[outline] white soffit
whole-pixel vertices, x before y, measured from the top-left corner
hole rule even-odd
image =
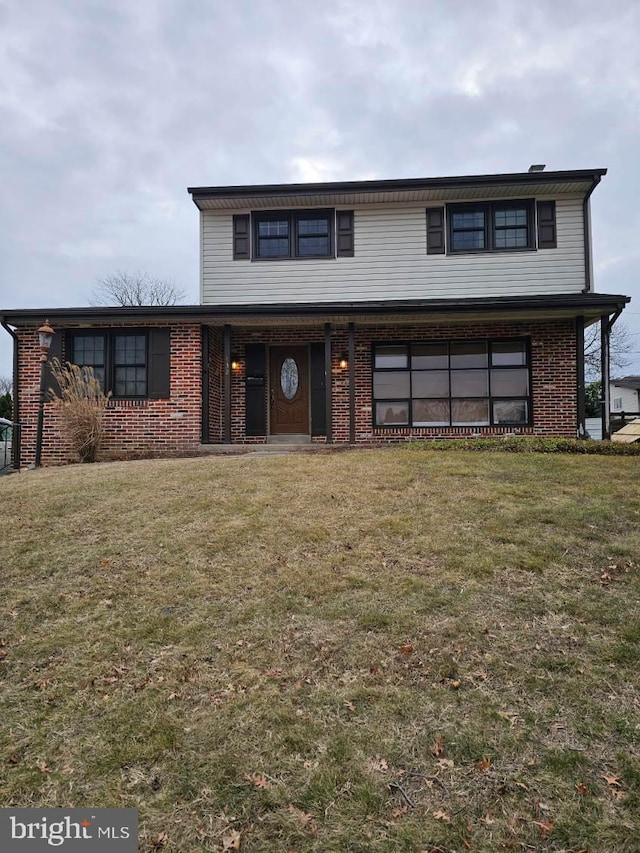
[[[300,194],[265,196],[222,197],[210,198],[195,196],[194,201],[201,210],[228,210],[325,207],[334,206],[358,206],[372,204],[403,204],[454,201],[473,199],[525,198],[563,194],[584,195],[592,186],[592,181],[575,181],[555,182],[499,186],[468,187],[460,186],[443,189],[418,189],[386,191]]]

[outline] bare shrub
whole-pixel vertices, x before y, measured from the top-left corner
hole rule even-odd
[[[59,391],[51,390],[52,397],[56,400],[61,412],[62,429],[71,446],[82,462],[94,462],[99,451],[103,432],[103,415],[111,393],[105,394],[91,367],[83,367],[69,363],[62,364],[57,358],[51,361],[51,372],[59,387]]]

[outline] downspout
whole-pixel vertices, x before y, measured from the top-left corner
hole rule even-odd
[[[5,330],[10,334],[13,339],[13,410],[12,419],[14,423],[18,424],[18,428],[13,430],[12,441],[12,462],[15,469],[19,471],[20,467],[21,451],[21,432],[19,424],[19,395],[18,372],[18,348],[19,340],[17,335],[13,329],[8,325],[3,317],[0,323]]]
[[[594,176],[592,185],[583,200],[583,232],[584,254],[585,280],[585,286],[582,292],[587,293],[591,291],[592,280],[591,237],[590,214],[590,207],[589,200],[591,195],[601,180],[601,176]]]
[[[610,439],[610,342],[611,331],[613,326],[621,314],[623,309],[619,309],[612,317],[601,317],[601,371],[602,393],[602,439]]]

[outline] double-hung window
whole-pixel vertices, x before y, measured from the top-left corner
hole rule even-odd
[[[525,425],[530,423],[531,413],[529,350],[525,338],[502,341],[447,341],[375,345],[373,353],[373,386],[374,424],[378,427],[410,426],[417,427],[487,426],[498,425]]]
[[[325,258],[333,256],[334,211],[319,210],[282,213],[257,213],[253,215],[255,257],[259,259],[314,258]]]
[[[121,329],[81,330],[70,332],[67,344],[68,359],[81,367],[90,367],[106,392],[110,391],[115,398],[131,398],[136,399],[169,397],[170,343],[171,337],[169,328]]]
[[[534,235],[534,207],[532,199],[523,201],[453,204],[448,206],[449,240],[449,252],[454,253],[458,252],[511,251],[531,249],[535,248]]]

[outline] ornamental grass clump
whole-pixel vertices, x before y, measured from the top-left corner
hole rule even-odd
[[[53,359],[51,363],[52,374],[59,387],[59,391],[51,390],[52,397],[58,404],[61,416],[61,429],[73,449],[78,455],[81,462],[96,462],[103,435],[103,417],[110,395],[105,394],[91,367],[81,367],[68,362],[63,364],[57,359]]]

